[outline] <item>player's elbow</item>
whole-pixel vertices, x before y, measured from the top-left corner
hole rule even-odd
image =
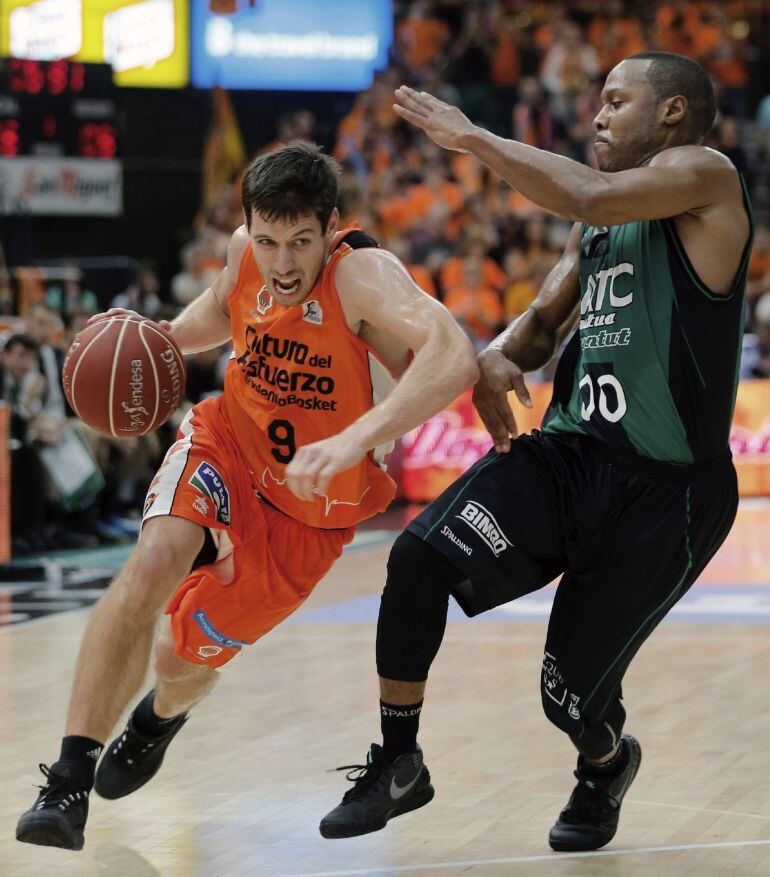
[[[479,378],[479,371],[474,350],[464,333],[461,337],[452,337],[452,346],[446,348],[450,353],[448,357],[448,376],[456,388],[458,394],[476,383]]]
[[[617,198],[609,188],[607,184],[603,182],[585,187],[576,194],[573,206],[573,219],[592,227],[600,227],[621,224],[624,220],[617,212]]]

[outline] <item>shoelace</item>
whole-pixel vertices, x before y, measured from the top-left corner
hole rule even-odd
[[[42,790],[35,809],[40,810],[46,807],[58,806],[60,810],[65,810],[78,800],[88,800],[89,791],[83,790],[62,794],[57,801],[57,793],[61,793],[70,783],[69,779],[58,774],[50,769],[48,765],[40,763],[39,768],[46,779],[46,784],[38,787]]]
[[[353,788],[349,789],[344,795],[342,801],[344,803],[348,801],[365,797],[368,792],[381,774],[382,770],[380,765],[373,761],[363,765],[351,765],[341,766],[333,770],[336,771],[348,771],[345,778],[354,784]]]
[[[156,743],[144,741],[135,736],[129,743],[128,737],[130,729],[127,725],[123,733],[112,750],[112,756],[120,756],[123,761],[131,767],[134,763],[134,759],[138,756],[142,755],[154,747]]]
[[[609,805],[610,797],[600,783],[595,783],[593,779],[588,779],[576,771],[575,775],[579,782],[573,794],[569,809],[570,815],[578,821],[586,820],[591,821],[606,812]]]

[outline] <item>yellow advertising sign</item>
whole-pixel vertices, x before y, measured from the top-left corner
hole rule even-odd
[[[63,57],[91,63],[108,63],[113,67],[115,84],[128,87],[184,87],[189,81],[189,0],[0,0],[0,55],[51,61]]]

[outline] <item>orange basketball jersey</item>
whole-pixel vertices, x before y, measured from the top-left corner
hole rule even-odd
[[[377,246],[369,236],[353,225],[337,234],[331,255],[303,304],[287,308],[274,301],[257,267],[250,245],[243,254],[236,285],[229,297],[234,351],[226,373],[223,409],[235,438],[263,496],[279,510],[313,527],[346,528],[385,509],[395,494],[395,485],[379,462],[389,448],[370,452],[357,466],[332,478],[324,494],[317,493],[313,502],[299,500],[285,484],[285,469],[297,448],[337,434],[371,408],[393,386],[393,380],[367,344],[348,329],[333,279],[337,264],[357,247]]]

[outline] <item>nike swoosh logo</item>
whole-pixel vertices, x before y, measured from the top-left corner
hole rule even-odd
[[[405,786],[401,787],[397,785],[395,777],[392,780],[390,788],[390,795],[392,799],[397,800],[409,792],[414,786],[420,777],[421,771],[418,772],[414,779]]]

